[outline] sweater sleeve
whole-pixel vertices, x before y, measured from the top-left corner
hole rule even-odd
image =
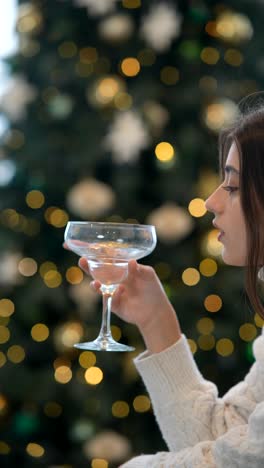
[[[263,450],[264,436],[263,430],[264,420],[264,403],[259,403],[256,408],[249,418],[248,424],[239,425],[231,429],[215,441],[206,441],[200,442],[192,447],[183,449],[177,452],[161,452],[154,455],[145,455],[136,457],[124,464],[121,468],[219,468],[262,468],[264,465],[264,454]]]
[[[253,351],[256,360],[245,379],[229,391],[223,398],[219,398],[217,387],[211,382],[204,380],[197,367],[184,334],[179,341],[169,348],[160,353],[150,355],[146,352],[139,356],[135,361],[136,366],[144,381],[151,398],[155,416],[167,445],[172,452],[177,452],[183,449],[191,447],[205,441],[214,441],[227,433],[231,429],[247,425],[249,417],[259,403],[264,401],[264,339],[263,334],[254,341]]]

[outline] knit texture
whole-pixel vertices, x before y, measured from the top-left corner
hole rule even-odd
[[[262,335],[255,340],[253,347],[253,352],[256,360],[244,380],[233,387],[220,399],[218,395],[218,390],[215,384],[204,379],[197,367],[187,341],[184,335],[172,346],[160,353],[152,354],[145,352],[135,359],[135,364],[144,382],[152,401],[154,413],[169,451],[158,453],[154,455],[143,455],[136,457],[124,464],[121,468],[260,468],[264,468],[264,334],[262,329]]]

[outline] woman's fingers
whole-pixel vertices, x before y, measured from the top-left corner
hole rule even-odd
[[[90,275],[90,272],[88,264],[87,259],[83,257],[82,256],[79,260],[78,264],[81,269],[87,274]]]

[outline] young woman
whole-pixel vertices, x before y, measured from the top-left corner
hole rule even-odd
[[[223,398],[219,398],[216,386],[202,377],[195,363],[186,338],[182,332],[175,311],[166,296],[159,280],[151,267],[140,265],[135,261],[130,261],[128,279],[120,286],[114,297],[113,304],[113,311],[127,322],[134,323],[139,329],[145,342],[147,350],[135,360],[135,364],[144,381],[151,398],[156,417],[169,451],[155,454],[139,456],[122,465],[122,468],[204,468],[264,468],[264,335],[259,336],[254,343],[253,349],[256,360],[245,379],[227,392]],[[222,182],[216,190],[206,201],[207,210],[214,214],[213,224],[219,231],[219,240],[222,244],[222,257],[226,264],[246,267],[246,289],[254,310],[264,317],[264,309],[258,294],[258,284],[264,262],[264,109],[259,109],[243,117],[231,128],[222,134],[220,140],[220,164],[222,176]],[[86,260],[80,258],[80,266],[89,274]],[[93,281],[93,287],[98,290],[101,284]]]

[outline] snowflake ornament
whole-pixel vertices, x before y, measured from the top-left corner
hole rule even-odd
[[[149,14],[144,18],[143,23],[141,27],[141,35],[148,45],[154,49],[158,52],[162,52],[169,48],[174,38],[178,37],[181,31],[182,15],[173,7],[166,3],[160,3],[159,5],[153,6]]]
[[[115,9],[116,1],[118,0],[73,0],[77,7],[86,7],[89,15],[94,16],[100,16],[110,12],[114,10]]]
[[[17,75],[10,79],[8,86],[0,97],[0,108],[8,117],[12,121],[17,121],[24,118],[26,114],[26,108],[28,104],[34,100],[37,94],[36,88],[32,86],[26,81],[24,77],[20,75]]]
[[[150,139],[148,131],[144,123],[139,114],[134,111],[127,111],[125,112],[121,112],[117,114],[109,130],[109,132],[105,139],[104,146],[112,152],[114,159],[118,164],[135,162],[138,158],[140,152],[149,145]]]

